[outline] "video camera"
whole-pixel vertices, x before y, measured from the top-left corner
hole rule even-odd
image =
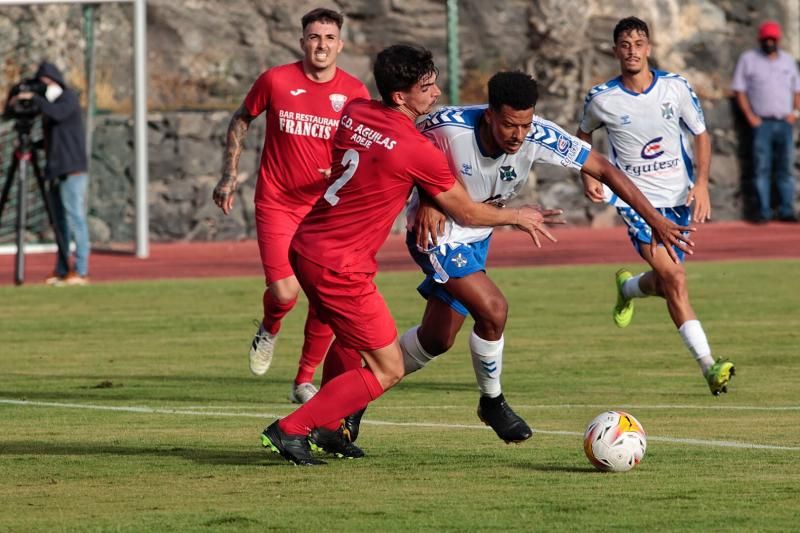
[[[34,118],[42,111],[32,99],[17,99],[11,105],[9,103],[13,97],[21,93],[30,92],[44,96],[47,88],[46,84],[41,81],[37,78],[31,78],[19,82],[12,87],[9,93],[3,115],[3,119],[20,120],[29,120]]]

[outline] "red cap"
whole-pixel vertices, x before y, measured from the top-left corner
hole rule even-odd
[[[758,33],[758,40],[762,40],[773,39],[777,41],[781,39],[781,28],[779,23],[774,21],[766,21],[760,25]]]

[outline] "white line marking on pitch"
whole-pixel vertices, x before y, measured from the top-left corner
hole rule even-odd
[[[527,404],[514,404],[514,410],[569,409],[583,409],[587,408],[596,409],[659,410],[715,410],[785,412],[790,411],[800,411],[800,405],[792,406],[753,406],[731,405],[683,405],[657,404],[653,405],[641,404],[541,404],[537,405]],[[381,405],[380,410],[400,411],[407,410],[470,410],[474,408],[463,405],[432,405],[428,406],[414,405]],[[252,409],[252,404],[244,405],[228,405],[212,406],[206,405],[188,406],[184,409],[209,410],[233,410]],[[286,406],[286,402],[278,403],[270,403],[266,402],[258,404],[264,407],[275,408],[282,408]]]
[[[282,416],[274,413],[235,413],[229,412],[164,408],[155,408],[143,406],[109,406],[103,405],[47,402],[5,399],[0,398],[0,404],[25,406],[108,411],[151,414],[228,417],[238,417],[267,419],[278,418]],[[654,436],[648,435],[649,440],[669,443],[744,449],[758,449],[792,451],[800,451],[800,447],[746,443],[742,442]],[[454,424],[415,422],[396,422],[365,419],[362,424],[401,427],[411,427],[445,429],[473,429],[488,430],[489,428],[483,425]],[[556,431],[535,429],[536,434],[572,436],[580,437],[584,433],[567,431]]]

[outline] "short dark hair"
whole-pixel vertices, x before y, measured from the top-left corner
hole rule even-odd
[[[488,95],[490,108],[498,112],[504,104],[516,110],[527,110],[535,107],[538,99],[538,85],[534,78],[528,74],[520,71],[504,71],[493,74],[488,83]]]
[[[317,8],[303,15],[301,22],[301,26],[303,30],[310,24],[316,22],[332,22],[336,24],[339,29],[341,29],[343,24],[344,18],[341,13],[325,8]]]
[[[433,74],[439,74],[434,62],[432,53],[423,47],[407,45],[394,45],[386,48],[378,54],[373,68],[373,72],[377,88],[385,105],[394,106],[391,95],[397,91],[407,91],[421,80]]]
[[[616,25],[613,31],[613,42],[616,44],[619,38],[622,34],[637,31],[644,34],[649,40],[650,36],[648,25],[642,20],[632,16],[621,19]]]

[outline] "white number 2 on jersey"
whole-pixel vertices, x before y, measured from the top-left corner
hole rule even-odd
[[[345,169],[344,173],[335,181],[329,186],[324,195],[324,198],[333,206],[337,205],[340,199],[336,194],[353,176],[359,164],[359,153],[353,149],[348,149],[344,154],[341,164]]]

